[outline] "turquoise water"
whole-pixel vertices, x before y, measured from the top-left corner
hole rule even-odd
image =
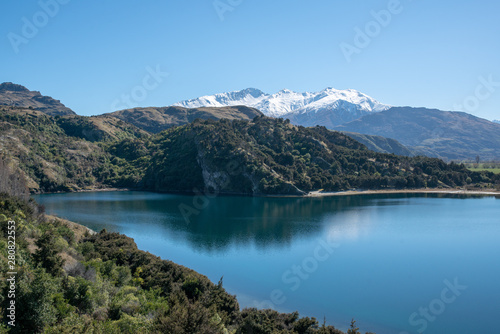
[[[298,311],[303,315],[314,316],[345,331],[351,319],[355,318],[362,331],[372,331],[378,333],[465,333],[500,332],[500,325],[496,319],[500,308],[500,200],[493,197],[468,198],[431,195],[372,195],[318,198],[278,198],[216,197],[204,202],[188,196],[135,192],[97,192],[35,196],[38,202],[45,205],[48,212],[78,222],[95,230],[117,231],[134,238],[139,248],[193,269],[217,282],[224,275],[224,286],[231,293],[237,295],[241,306],[271,308],[281,311]],[[191,213],[186,220],[181,211]]]

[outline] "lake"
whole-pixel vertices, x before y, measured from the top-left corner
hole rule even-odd
[[[378,334],[423,333],[461,333],[500,332],[497,316],[500,309],[500,200],[493,197],[462,197],[454,195],[418,194],[363,195],[314,198],[279,198],[217,197],[202,201],[197,197],[141,192],[94,192],[34,196],[38,202],[45,205],[47,212],[82,224],[98,231],[104,228],[133,237],[139,248],[193,269],[207,276],[215,283],[223,276],[224,287],[232,294],[236,294],[242,307],[272,308],[286,312],[298,310],[302,315],[313,316],[346,331],[352,317],[363,332],[372,331]]]

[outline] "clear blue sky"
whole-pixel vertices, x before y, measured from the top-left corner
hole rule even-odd
[[[460,1],[402,0],[387,24],[376,23],[371,11],[389,10],[389,1],[291,0],[220,0],[227,11],[218,14],[213,0],[117,1],[65,0],[52,17],[42,12],[43,8],[38,1],[2,1],[0,15],[0,82],[11,81],[56,98],[83,116],[111,112],[114,106],[123,106],[121,94],[137,93],[131,103],[137,106],[165,106],[182,100],[215,93],[253,87],[272,93],[284,88],[300,91],[318,91],[327,87],[357,89],[386,104],[434,107],[446,110],[457,109],[466,102],[463,110],[487,119],[500,119],[500,84],[484,86],[479,78],[500,82],[500,4],[495,1]],[[156,66],[170,74],[157,85],[150,78],[144,87],[143,80]],[[371,34],[369,45],[355,43],[356,27]],[[348,62],[340,47],[343,42],[359,49]],[[31,24],[38,24],[38,32],[28,31],[24,18]]]

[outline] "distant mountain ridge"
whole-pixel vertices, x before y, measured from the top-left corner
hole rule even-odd
[[[338,90],[329,88],[317,93],[297,93],[286,89],[272,95],[266,94],[257,89],[251,88],[240,91],[211,95],[177,103],[179,105],[190,107],[206,105],[219,106],[240,104],[250,106],[258,109],[268,116],[289,119],[293,124],[309,127],[317,125],[344,132],[373,150],[380,152],[408,155],[424,155],[451,160],[466,160],[473,159],[478,155],[485,160],[500,159],[500,121],[490,121],[464,113],[444,111],[435,109],[404,107],[392,107],[381,103],[366,95],[354,90]]]
[[[385,153],[390,153],[403,156],[415,156],[420,153],[405,146],[396,140],[391,138],[373,135],[368,135],[357,133],[344,131],[343,133],[352,138],[365,145],[368,149],[376,152]]]
[[[76,123],[80,137],[93,141],[108,137],[120,136],[125,126],[117,121],[130,123],[127,132],[138,133],[143,130],[152,133],[157,133],[175,126],[181,126],[192,122],[196,119],[211,119],[250,120],[263,114],[290,120],[292,124],[309,127],[319,125],[332,130],[342,131],[371,149],[379,152],[410,156],[423,155],[451,160],[470,160],[479,155],[482,160],[500,160],[500,121],[491,122],[465,113],[442,111],[434,109],[403,107],[392,107],[382,104],[362,93],[352,90],[338,90],[329,88],[317,93],[297,93],[286,89],[271,95],[253,88],[240,91],[213,95],[177,103],[184,106],[133,108],[93,117],[86,121],[79,118],[60,120],[61,125],[73,129]],[[43,96],[38,91],[31,91],[23,86],[7,82],[0,85],[0,105],[33,109],[52,116],[77,116],[73,111],[51,97]],[[207,105],[210,107],[195,107],[200,105]]]
[[[334,130],[360,133],[393,138],[409,148],[425,155],[453,160],[466,160],[473,159],[478,155],[484,160],[500,160],[500,125],[478,117],[462,112],[451,112],[434,109],[403,107],[394,107],[385,111],[368,115],[361,118],[334,128]]]
[[[370,113],[386,110],[391,107],[383,104],[368,96],[355,90],[339,90],[332,88],[328,88],[319,92],[312,93],[308,92],[300,93],[285,89],[273,94],[267,94],[255,88],[250,88],[239,91],[205,96],[194,99],[179,102],[173,105],[189,108],[234,106],[243,105],[259,109],[265,116],[287,118],[296,124],[307,126],[313,126],[319,124],[331,127],[353,120]]]
[[[23,86],[9,82],[0,83],[0,105],[10,106],[35,109],[52,116],[77,115],[74,111],[67,107],[58,100],[56,100],[51,97],[41,95],[41,93],[37,91],[31,91]]]

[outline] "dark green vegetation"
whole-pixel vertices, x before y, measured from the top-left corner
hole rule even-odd
[[[47,192],[116,187],[173,192],[191,192],[205,191],[254,195],[263,194],[302,195],[312,190],[339,191],[355,188],[372,189],[395,189],[475,186],[492,188],[499,182],[499,176],[489,172],[472,172],[462,165],[445,163],[437,159],[421,157],[404,157],[370,151],[365,146],[345,135],[322,127],[307,128],[294,126],[285,120],[257,116],[252,121],[236,120],[197,120],[189,124],[172,128],[157,134],[151,134],[131,124],[110,116],[85,117],[81,116],[50,116],[35,110],[3,106],[0,110],[0,147],[13,167],[21,170],[32,192]]]
[[[496,176],[491,173],[482,174],[469,172],[463,165],[447,164],[440,160],[421,157],[410,158],[372,152],[358,142],[341,133],[330,131],[322,127],[306,128],[293,126],[287,120],[258,117],[251,122],[239,121],[199,121],[161,133],[151,138],[154,151],[145,179],[145,186],[158,190],[189,191],[196,188],[229,193],[260,194],[285,194],[298,195],[314,190],[336,191],[358,188],[371,189],[441,187],[453,187],[482,182],[498,182]]]
[[[451,112],[432,109],[403,107],[395,107],[385,111],[369,114],[358,119],[333,128],[339,131],[346,131],[393,138],[417,153],[453,160],[466,160],[473,159],[478,155],[484,160],[500,160],[500,124],[488,121],[463,112]]]
[[[215,285],[205,277],[187,268],[159,258],[149,253],[138,250],[133,240],[117,233],[109,233],[104,230],[96,234],[79,225],[42,214],[44,210],[31,200],[26,200],[27,189],[0,157],[1,176],[11,181],[0,184],[0,257],[2,278],[0,282],[0,311],[2,318],[0,333],[100,333],[104,334],[121,333],[197,333],[204,334],[217,333],[254,334],[258,333],[331,334],[343,334],[332,326],[320,325],[315,318],[300,318],[297,312],[284,314],[272,310],[240,309],[235,297],[225,291],[221,280]],[[15,221],[16,231],[16,327],[6,327],[6,309],[11,300],[8,296],[6,280],[8,253],[7,254],[8,221]],[[360,333],[353,324],[349,333]]]

